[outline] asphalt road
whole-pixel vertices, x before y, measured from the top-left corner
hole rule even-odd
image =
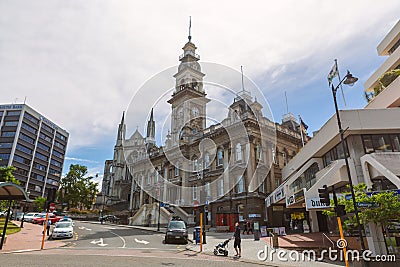
[[[74,232],[75,235],[73,239],[63,241],[68,243],[68,247],[73,248],[82,248],[89,249],[93,248],[98,249],[104,249],[108,250],[117,248],[124,249],[143,249],[169,251],[178,251],[185,250],[186,244],[164,244],[164,233],[159,233],[117,225],[110,224],[90,223],[75,221]]]
[[[266,266],[261,264],[247,262],[229,257],[222,257],[186,250],[186,245],[182,244],[164,244],[164,234],[160,233],[116,225],[84,222],[75,221],[74,232],[74,239],[54,240],[48,242],[65,242],[66,246],[54,249],[37,250],[12,253],[0,254],[0,266],[33,267],[37,266],[44,267],[83,266],[88,267],[93,266],[97,267],[142,266],[206,266],[227,266],[231,267],[248,266]]]

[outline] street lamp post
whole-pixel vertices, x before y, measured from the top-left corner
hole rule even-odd
[[[347,158],[348,152],[347,147],[344,140],[344,131],[342,128],[339,112],[336,96],[337,91],[339,87],[342,83],[349,85],[353,85],[358,79],[358,78],[352,76],[352,74],[348,71],[346,75],[339,83],[335,88],[332,83],[332,93],[334,101],[336,114],[338,125],[341,143],[344,154],[344,156],[349,183],[354,208],[354,212],[356,217],[356,220],[358,225],[358,229],[360,237],[360,242],[362,251],[365,251],[365,246],[362,232],[362,228],[359,217],[357,205],[355,195],[353,184],[351,177],[348,159]]]

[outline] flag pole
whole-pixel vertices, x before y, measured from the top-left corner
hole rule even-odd
[[[345,99],[343,88],[342,89],[342,84],[340,84],[340,87],[343,100],[345,108],[347,108],[346,100]],[[341,80],[340,74],[337,62],[337,59],[333,60],[335,61],[336,69],[337,69],[338,77],[338,78],[340,82]]]
[[[300,115],[298,115],[299,119],[299,124],[300,128],[299,126],[302,142],[302,143],[303,148],[305,144],[304,141],[303,133],[301,121],[302,121]]]

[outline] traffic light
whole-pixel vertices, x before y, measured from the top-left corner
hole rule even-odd
[[[55,188],[49,188],[48,191],[47,197],[47,201],[51,203],[55,201],[56,195],[56,193],[57,189]]]
[[[337,205],[337,207],[335,209],[337,216],[341,217],[342,216],[346,215],[345,206],[346,205]]]
[[[328,189],[327,185],[322,186],[324,187],[318,189],[319,196],[320,200],[321,203],[327,205],[325,206],[330,206],[330,201]]]

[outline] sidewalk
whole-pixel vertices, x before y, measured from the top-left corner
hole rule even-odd
[[[258,241],[255,241],[253,235],[241,235],[242,256],[238,261],[250,262],[252,263],[281,266],[288,266],[309,267],[310,265],[320,267],[332,267],[345,266],[344,262],[331,263],[315,261],[296,261],[290,260],[289,254],[290,250],[281,248],[274,250],[272,261],[270,258],[261,261],[258,256],[260,250],[267,251],[269,257],[272,250],[273,250],[270,245],[270,238],[262,238]],[[232,237],[233,233],[220,233],[211,231],[206,233],[207,244],[203,244],[203,253],[213,255],[213,251],[216,245]],[[232,257],[235,253],[233,246],[233,238],[228,244],[229,257]],[[286,252],[287,261],[282,261],[278,259],[278,254],[281,250],[281,253]],[[186,246],[188,249],[198,252],[200,246],[195,244]],[[264,254],[260,254],[261,257],[267,256]],[[222,256],[214,256],[217,257],[224,257]],[[294,249],[295,245],[294,247],[289,249]],[[289,243],[288,241],[285,245]]]
[[[23,251],[40,250],[41,248],[42,236],[43,226],[30,223],[24,222],[23,227],[20,232],[7,236],[7,241],[3,244],[3,248],[0,253],[6,253]],[[44,249],[48,249],[61,247],[65,245],[65,243],[61,241],[47,240],[47,236],[46,236],[44,245]],[[20,221],[12,221],[9,223],[15,223],[16,225],[20,225]]]

